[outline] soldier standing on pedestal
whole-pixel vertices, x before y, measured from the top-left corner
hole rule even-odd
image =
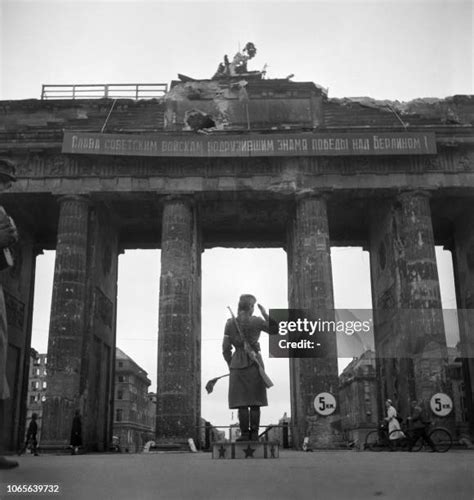
[[[237,318],[228,320],[225,327],[223,346],[223,356],[229,366],[230,371],[229,390],[229,409],[237,409],[241,434],[239,441],[252,440],[258,440],[258,436],[260,421],[260,407],[268,405],[265,383],[260,373],[258,365],[251,357],[244,347],[246,341],[255,354],[257,360],[263,367],[263,361],[260,354],[259,338],[261,331],[269,332],[269,317],[264,307],[258,304],[263,319],[253,315],[255,305],[257,301],[253,295],[242,295],[239,300]]]

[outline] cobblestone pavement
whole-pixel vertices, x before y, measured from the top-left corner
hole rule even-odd
[[[451,451],[445,454],[427,453],[324,451],[311,453],[283,451],[277,460],[212,460],[210,453],[110,454],[25,456],[19,457],[20,468],[0,472],[0,499],[47,498],[101,500],[135,500],[148,499],[178,500],[196,499],[237,500],[362,499],[374,498],[407,500],[412,499],[432,500],[437,499],[474,500],[474,451]],[[22,495],[7,492],[13,490],[15,485],[58,485],[59,492],[51,495],[28,493]]]

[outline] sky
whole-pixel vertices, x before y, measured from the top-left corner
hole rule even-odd
[[[465,0],[395,0],[272,2],[263,0],[234,2],[223,0],[218,2],[188,1],[87,1],[1,0],[1,99],[39,98],[42,84],[91,83],[168,82],[180,72],[196,78],[211,78],[224,54],[232,56],[250,40],[257,46],[257,54],[248,68],[256,71],[268,64],[268,77],[275,78],[295,74],[294,81],[313,81],[327,88],[331,97],[358,96],[404,100],[420,97],[439,97],[472,92],[472,2]]]
[[[328,89],[329,97],[368,96],[375,98],[405,101],[421,97],[445,97],[457,94],[473,94],[473,9],[471,0],[396,0],[274,2],[262,0],[205,2],[201,1],[86,1],[0,0],[0,100],[40,98],[42,84],[105,83],[168,83],[180,73],[196,78],[211,78],[225,53],[231,57],[250,40],[257,46],[257,56],[248,64],[249,70],[260,70],[266,65],[268,78],[282,78],[294,73],[293,81],[312,81]],[[202,386],[211,378],[226,373],[226,366],[221,355],[221,339],[229,305],[235,309],[240,293],[252,293],[268,308],[287,307],[286,258],[284,250],[238,250],[210,249],[203,253],[202,350]],[[156,387],[159,263],[159,251],[128,251],[119,257],[119,286],[117,345],[147,371],[152,382],[151,390]],[[347,308],[371,308],[369,255],[359,249],[334,248],[332,258],[336,307]],[[42,352],[46,350],[54,255],[53,251],[38,257],[33,332],[33,346]],[[289,415],[288,361],[268,358],[266,343],[262,341],[267,370],[276,383],[269,391],[270,406],[263,411],[262,423],[276,422],[286,411]],[[202,394],[202,415],[215,424],[228,425],[236,416],[226,408],[227,382],[219,381],[212,395]],[[449,254],[438,252],[444,308],[455,305]]]

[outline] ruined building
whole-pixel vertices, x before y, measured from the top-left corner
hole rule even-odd
[[[31,349],[29,362],[28,392],[26,404],[26,431],[33,413],[37,413],[37,422],[38,428],[37,439],[40,443],[41,437],[43,403],[46,399],[47,389],[47,355],[38,353],[33,349]]]
[[[452,250],[461,320],[461,352],[466,402],[472,433],[474,376],[473,352],[474,264],[474,96],[455,96],[440,100],[419,100],[404,104],[363,99],[331,99],[320,85],[238,73],[200,82],[186,77],[172,83],[163,97],[139,100],[106,97],[99,99],[36,99],[0,102],[0,155],[16,163],[18,181],[1,202],[16,221],[22,238],[14,249],[16,265],[1,276],[7,298],[9,330],[8,377],[13,390],[8,404],[10,448],[15,448],[25,414],[35,258],[44,248],[57,250],[48,351],[47,398],[44,404],[42,442],[65,444],[74,409],[82,409],[84,443],[91,449],[104,450],[112,435],[111,405],[115,343],[117,260],[123,249],[161,248],[161,259],[156,440],[183,440],[197,436],[200,421],[201,251],[215,246],[284,248],[288,255],[289,307],[333,309],[330,245],[359,245],[370,251],[376,351],[379,359],[379,403],[397,381],[399,410],[407,410],[410,398],[429,400],[433,394],[450,392],[434,244]],[[290,359],[292,439],[298,448],[307,435],[313,447],[330,446],[340,438],[339,410],[324,418],[314,410],[314,396],[322,392],[337,393],[338,382],[336,345],[332,345],[327,359]]]
[[[113,435],[117,437],[122,450],[132,452],[142,451],[146,442],[154,439],[154,433],[156,408],[153,399],[153,393],[149,393],[148,389],[151,384],[146,372],[131,358],[120,349],[116,347],[115,376],[114,414]]]

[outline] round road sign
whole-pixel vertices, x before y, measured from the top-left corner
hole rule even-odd
[[[433,395],[430,401],[430,407],[433,413],[438,416],[442,417],[446,416],[450,414],[453,408],[453,403],[451,399],[447,394],[441,393],[437,393]]]
[[[323,416],[327,416],[332,414],[336,409],[336,400],[334,396],[330,393],[326,392],[323,392],[318,394],[315,398],[314,402],[314,406],[317,413]]]

